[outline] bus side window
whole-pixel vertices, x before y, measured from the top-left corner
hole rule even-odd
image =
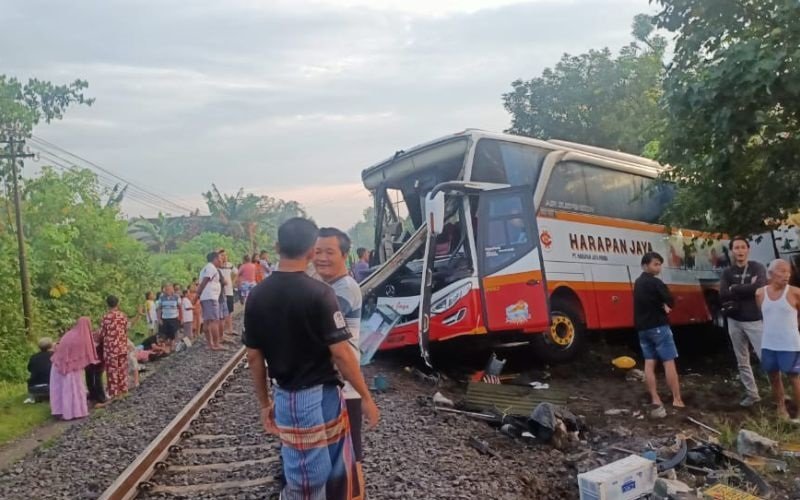
[[[484,260],[485,274],[491,274],[524,256],[533,249],[535,243],[529,234],[523,215],[523,204],[519,196],[512,196],[505,198],[488,199],[487,224],[484,249]]]

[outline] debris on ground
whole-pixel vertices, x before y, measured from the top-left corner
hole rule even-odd
[[[692,488],[684,482],[677,480],[658,478],[655,482],[653,494],[656,500],[670,500],[680,498],[684,494],[689,494],[693,493]]]
[[[722,432],[700,421],[689,416],[688,417],[687,415],[686,420],[702,428],[719,436],[723,433]]]
[[[581,423],[577,417],[564,407],[554,405],[550,403],[545,402],[538,405],[532,412],[528,421],[528,425],[533,435],[542,442],[550,443],[557,449],[561,449],[565,448],[568,442],[574,442],[579,440],[579,433],[583,427]]]
[[[478,451],[483,454],[492,456],[496,458],[500,458],[500,455],[492,449],[486,441],[479,439],[475,437],[471,437],[468,441],[469,445]]]
[[[631,455],[625,458],[590,471],[578,475],[578,483],[581,498],[614,499],[633,499],[642,497],[653,492],[656,479],[656,463],[637,455]]]
[[[780,447],[781,454],[784,456],[800,458],[800,443],[783,443]]]
[[[612,365],[619,369],[628,370],[633,369],[636,365],[636,361],[632,358],[628,356],[620,356],[612,360]]]
[[[742,455],[777,455],[779,452],[779,443],[773,440],[764,437],[752,431],[741,429],[738,434],[736,444],[738,453]]]
[[[440,407],[442,406],[451,407],[451,408],[455,406],[454,402],[450,399],[446,397],[440,392],[437,391],[432,398],[434,405]]]
[[[534,408],[540,403],[547,402],[558,405],[566,405],[567,393],[552,386],[547,390],[536,390],[530,387],[514,385],[494,384],[479,382],[470,382],[467,388],[465,404],[468,408],[483,410],[497,409],[503,413],[524,416],[530,415]]]
[[[760,500],[759,497],[750,494],[744,491],[719,483],[703,491],[703,498],[711,500]]]
[[[645,373],[639,369],[633,368],[627,372],[626,377],[626,381],[631,382],[644,382],[645,378]]]
[[[749,455],[744,457],[744,461],[751,467],[759,471],[770,472],[778,472],[783,473],[787,472],[788,466],[787,462],[780,460],[767,458],[760,456],[753,456]]]
[[[385,392],[389,390],[390,386],[389,380],[387,376],[379,373],[373,377],[373,384],[370,389],[376,392],[381,393]]]
[[[630,411],[626,409],[609,409],[604,411],[604,415],[609,416],[617,416],[624,415],[630,413]]]
[[[423,372],[418,368],[414,367],[405,367],[405,372],[409,373],[415,377],[419,381],[430,385],[437,386],[440,380],[438,375],[434,374],[427,374]]]

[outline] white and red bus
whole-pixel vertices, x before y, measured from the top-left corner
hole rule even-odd
[[[547,141],[470,129],[395,153],[392,157],[363,171],[362,180],[375,197],[376,229],[373,274],[361,283],[368,309],[366,319],[376,327],[379,310],[388,333],[380,348],[386,350],[420,343],[426,355],[428,340],[435,342],[466,336],[484,336],[503,341],[529,335],[542,358],[553,361],[570,359],[580,347],[588,331],[633,328],[633,283],[640,273],[641,255],[654,250],[666,258],[661,276],[677,300],[670,318],[674,326],[708,323],[715,319],[719,270],[729,263],[728,249],[720,240],[707,239],[698,231],[668,228],[658,222],[673,193],[671,185],[655,180],[663,168],[656,162],[637,156],[561,141]],[[767,261],[775,254],[772,240],[766,239],[753,244],[753,259]]]

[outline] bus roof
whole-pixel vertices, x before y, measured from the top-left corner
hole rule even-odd
[[[492,139],[534,146],[545,150],[579,153],[579,157],[588,161],[597,161],[607,168],[617,168],[651,177],[656,176],[666,168],[652,160],[639,156],[598,147],[560,140],[543,140],[504,133],[493,132],[477,129],[466,129],[466,130],[449,135],[418,145],[406,150],[399,150],[391,157],[362,170],[362,181],[370,191],[387,181],[405,177],[414,171],[422,170],[444,159],[465,154],[470,140],[474,142],[482,138]]]

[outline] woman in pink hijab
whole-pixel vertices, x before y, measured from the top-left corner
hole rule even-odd
[[[91,320],[87,317],[80,317],[73,328],[64,335],[59,342],[52,357],[52,366],[50,382],[50,397],[51,413],[65,420],[86,417],[88,413],[87,394],[83,373],[86,366],[99,363],[91,331]]]

